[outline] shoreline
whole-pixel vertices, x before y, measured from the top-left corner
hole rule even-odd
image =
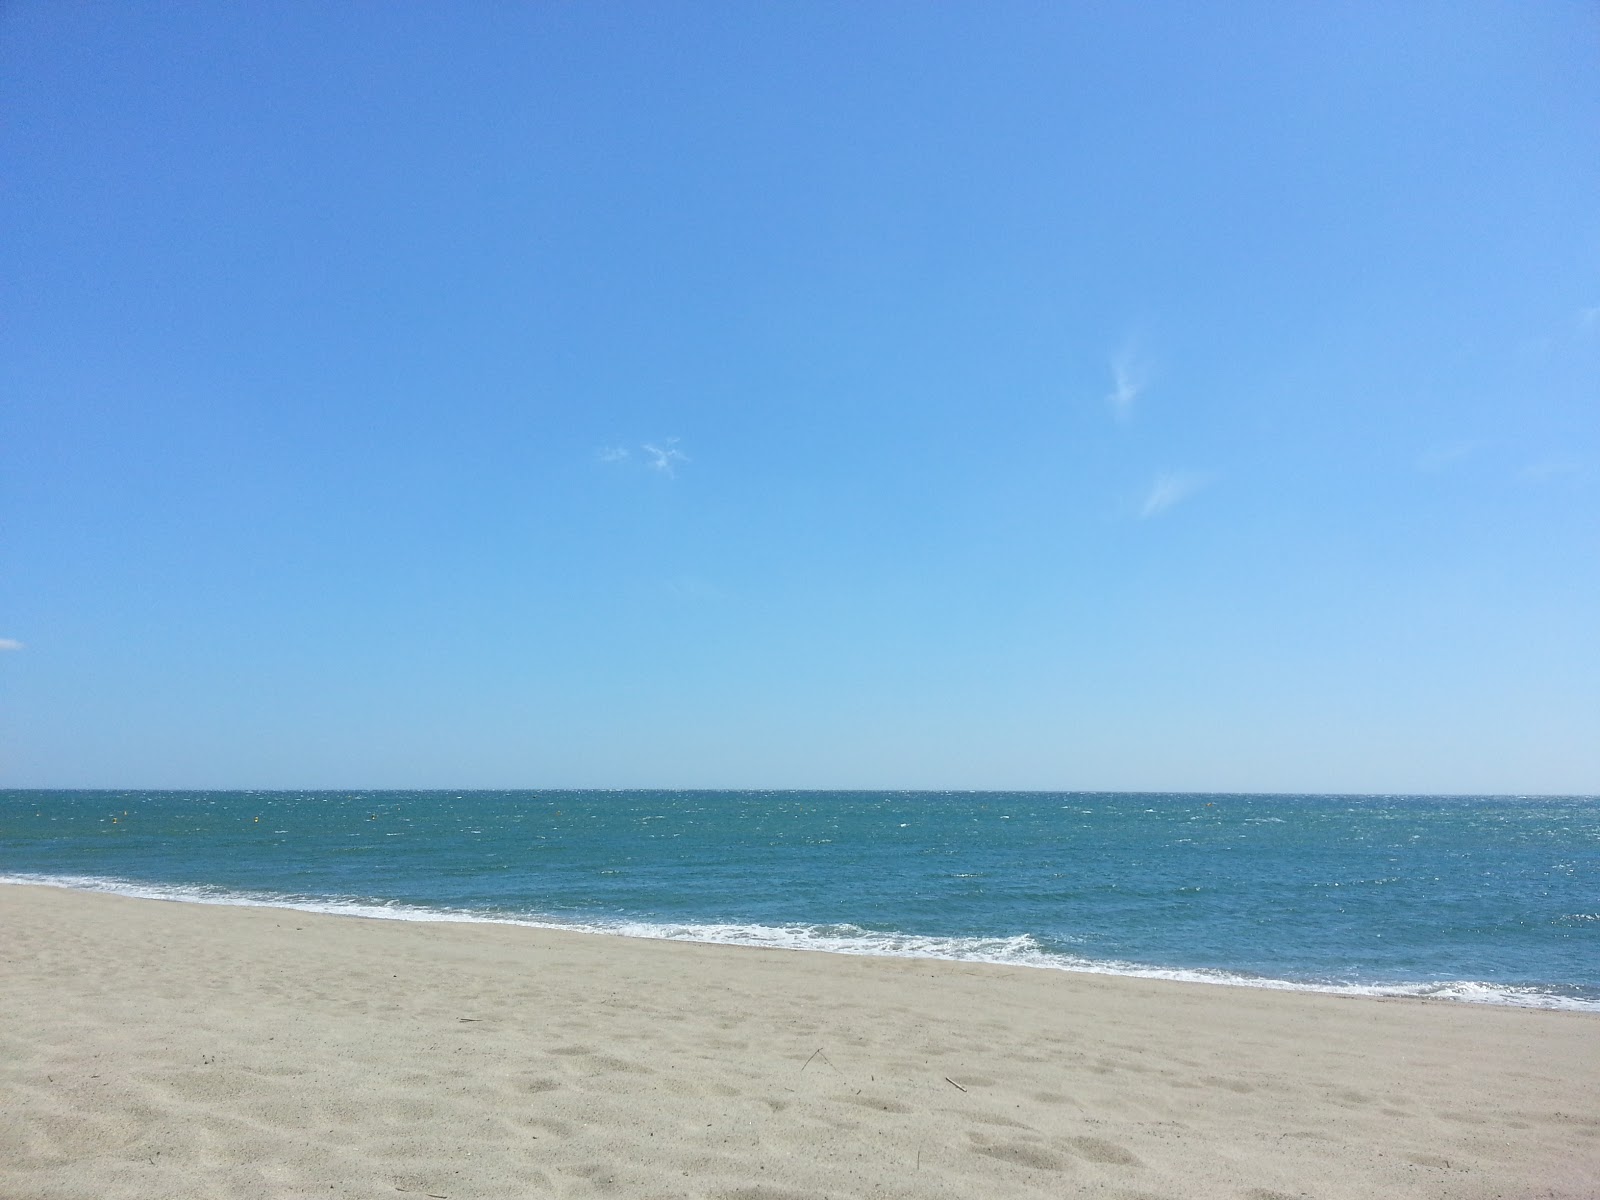
[[[1600,1171],[1600,1017],[1590,1013],[1271,990],[929,959],[813,954],[475,922],[345,921],[289,908],[167,903],[46,886],[0,886],[6,985],[0,992],[0,1079],[11,1102],[0,1110],[0,1191],[12,1196],[435,1195],[713,1196],[751,1200],[873,1194],[910,1197],[1092,1195],[1157,1198],[1589,1196]]]
[[[794,932],[807,927],[758,927],[791,936],[789,940],[654,932],[641,922],[579,924],[506,914],[430,908],[405,902],[369,902],[250,894],[204,885],[147,884],[113,877],[0,875],[0,887],[43,887],[90,894],[217,907],[259,908],[359,919],[456,925],[490,925],[652,941],[864,957],[958,963],[1279,992],[1389,1000],[1411,999],[1429,1002],[1600,1014],[1600,1001],[1546,992],[1533,985],[1500,984],[1474,980],[1444,980],[1383,983],[1314,983],[1231,972],[1221,968],[1184,968],[1080,959],[1041,950],[1032,962],[1020,953],[1005,957],[888,948],[894,943],[907,941],[1013,943],[1031,939],[1031,935],[949,938],[935,935],[877,934],[883,941],[868,948],[841,942],[806,941]],[[730,927],[688,922],[660,922],[658,929],[723,930]]]

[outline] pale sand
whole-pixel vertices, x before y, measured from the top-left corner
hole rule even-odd
[[[1,887],[0,901],[0,1197],[440,1196],[455,1199],[557,1195],[704,1196],[767,1200],[828,1196],[1362,1197],[1600,1196],[1600,1018],[1587,1014],[1334,997],[972,965],[690,945],[487,925],[406,923],[126,899],[39,887]]]

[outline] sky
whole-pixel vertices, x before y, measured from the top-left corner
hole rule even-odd
[[[0,787],[675,787],[1600,793],[1600,8],[1588,3],[848,3],[10,3],[0,21]]]

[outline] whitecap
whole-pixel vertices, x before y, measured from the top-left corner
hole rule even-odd
[[[275,908],[360,918],[446,923],[483,923],[651,939],[868,956],[931,959],[1276,990],[1374,997],[1403,997],[1522,1007],[1600,1012],[1600,1000],[1570,995],[1553,988],[1459,980],[1367,984],[1330,981],[1291,981],[1205,968],[1166,968],[1116,960],[1091,959],[1048,949],[1029,933],[1006,936],[947,936],[871,930],[852,924],[789,924],[672,922],[622,919],[564,920],[506,911],[430,907],[389,900],[240,891],[209,885],[152,884],[107,877],[0,874],[0,884],[44,886],[187,903]]]

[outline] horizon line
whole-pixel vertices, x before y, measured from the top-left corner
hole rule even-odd
[[[153,793],[197,792],[254,793],[275,795],[345,793],[360,795],[378,793],[422,794],[444,792],[471,793],[666,793],[861,794],[882,793],[910,795],[1210,796],[1328,798],[1547,799],[1577,799],[1600,800],[1600,792],[1484,791],[1316,791],[1261,789],[1045,788],[881,787],[747,787],[639,786],[506,786],[401,787],[369,786],[247,787],[32,786],[28,787],[0,787],[0,794],[24,792]]]

